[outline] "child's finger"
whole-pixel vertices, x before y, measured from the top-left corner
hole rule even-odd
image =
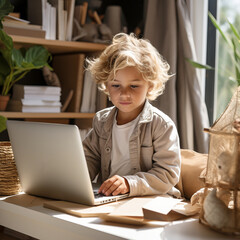
[[[112,184],[107,190],[105,193],[106,196],[112,195],[112,194],[121,184],[121,182],[117,179],[116,181],[112,183]]]
[[[117,187],[113,193],[112,191],[112,195],[114,196],[120,194],[124,194],[129,192],[129,187],[128,183],[126,184],[127,181],[124,179],[123,183],[122,181],[121,183],[118,187],[118,189]]]
[[[106,189],[106,182],[103,182],[98,191],[98,193],[104,193]]]
[[[98,192],[101,193],[105,194],[106,192],[112,185],[117,179],[115,176],[112,177],[103,182],[101,186],[100,187]]]
[[[123,189],[123,184],[119,185],[112,193],[113,196],[115,196],[121,193],[122,193]]]

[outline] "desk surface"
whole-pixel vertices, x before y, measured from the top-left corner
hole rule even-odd
[[[211,240],[228,239],[235,239],[228,236],[215,232],[200,224],[197,219],[190,219],[182,221],[176,221],[164,227],[160,227],[155,225],[135,226],[120,224],[108,223],[98,218],[80,218],[46,208],[39,204],[29,207],[16,205],[5,201],[7,197],[0,197],[0,225],[17,231],[41,240],[49,239],[53,240],[55,239],[60,240],[99,239],[110,240],[119,239],[147,239],[182,240],[207,239]]]

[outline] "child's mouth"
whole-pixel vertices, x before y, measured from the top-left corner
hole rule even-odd
[[[131,104],[131,102],[120,102],[121,105],[127,105]]]

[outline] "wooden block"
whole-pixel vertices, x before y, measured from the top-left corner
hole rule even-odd
[[[123,200],[119,201],[106,204],[95,206],[90,206],[64,201],[55,201],[47,202],[42,205],[46,208],[47,208],[59,211],[76,216],[81,217],[97,217],[102,215],[103,214],[109,213],[113,211],[114,209],[123,204],[126,200]]]

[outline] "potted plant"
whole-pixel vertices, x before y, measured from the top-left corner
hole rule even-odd
[[[240,35],[235,27],[232,23],[228,21],[229,27],[230,25],[231,35],[227,35],[221,28],[212,14],[209,11],[208,15],[211,21],[214,26],[219,32],[224,40],[228,46],[229,53],[231,57],[233,66],[234,66],[235,70],[235,77],[231,79],[236,82],[239,87],[240,85]],[[197,62],[187,59],[194,67],[204,69],[210,70],[214,70],[215,69],[208,65],[203,65]]]
[[[213,25],[220,34],[221,38],[222,37],[220,42],[222,43],[221,48],[218,59],[216,61],[221,58],[221,52],[224,59],[222,64],[218,67],[216,72],[218,79],[217,85],[218,89],[217,91],[219,95],[217,97],[217,115],[220,116],[222,112],[224,112],[228,101],[231,99],[232,95],[236,90],[236,89],[240,87],[240,34],[237,29],[230,21],[226,20],[228,26],[224,23],[225,24],[222,29],[214,17],[209,11],[208,15]],[[214,68],[208,65],[204,65],[194,61],[190,59],[186,59],[193,67],[201,69],[211,70],[215,70]]]
[[[34,69],[40,69],[46,66],[51,69],[48,63],[51,58],[51,54],[49,53],[47,49],[42,46],[33,46],[27,49],[23,48],[19,49],[15,49],[13,45],[13,41],[11,37],[3,31],[3,26],[2,24],[3,18],[7,15],[13,10],[13,6],[11,4],[9,0],[1,0],[0,5],[0,67],[0,85],[2,88],[0,95],[4,96],[9,98],[9,92],[13,85],[21,79],[30,71]]]

